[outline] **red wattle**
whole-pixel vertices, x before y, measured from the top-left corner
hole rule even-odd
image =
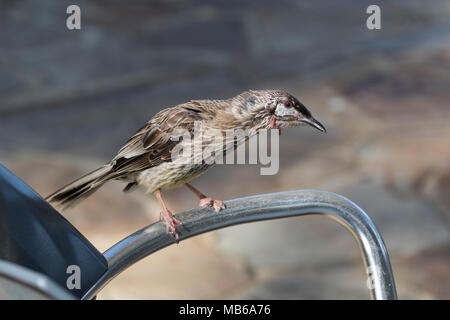
[[[270,122],[270,127],[273,129],[275,126],[275,116],[273,115]]]

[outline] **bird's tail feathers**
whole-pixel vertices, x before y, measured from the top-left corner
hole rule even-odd
[[[111,165],[107,164],[87,174],[63,187],[44,199],[59,209],[66,209],[74,206],[89,196],[101,187],[109,179],[108,177],[111,172]]]

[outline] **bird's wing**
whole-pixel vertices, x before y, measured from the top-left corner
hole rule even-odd
[[[204,120],[205,116],[200,104],[190,102],[179,106],[163,110],[157,114],[145,125],[136,132],[119,151],[111,162],[116,177],[144,170],[158,165],[164,162],[171,161],[171,151],[181,140],[170,139],[176,135],[175,129],[182,129],[187,130],[192,136],[194,128],[194,122]]]

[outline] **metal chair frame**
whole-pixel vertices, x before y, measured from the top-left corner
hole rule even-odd
[[[368,278],[368,286],[371,299],[388,300],[397,299],[395,283],[387,250],[380,234],[369,216],[353,202],[340,195],[328,192],[315,190],[299,190],[259,195],[226,201],[227,210],[219,212],[206,208],[198,208],[175,215],[184,225],[180,230],[180,241],[184,240],[199,234],[226,227],[239,224],[265,220],[318,214],[332,219],[346,227],[358,242]],[[143,228],[120,241],[105,252],[104,256],[108,263],[108,269],[85,294],[82,299],[93,299],[99,291],[117,275],[138,261],[157,251],[175,243],[174,239],[166,233],[166,228],[162,222],[157,222]]]

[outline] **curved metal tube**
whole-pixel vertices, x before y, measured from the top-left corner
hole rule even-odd
[[[0,284],[3,279],[11,281],[14,285],[10,288],[6,286],[6,297],[0,293],[0,300],[7,299],[40,299],[76,300],[76,297],[63,288],[57,283],[47,276],[43,274],[14,263],[4,260],[0,260]],[[33,291],[37,296],[30,297],[29,293],[26,292],[30,290]],[[5,288],[3,287],[0,289],[4,290]]]
[[[226,201],[227,209],[217,213],[213,209],[203,208],[198,208],[175,215],[185,226],[179,227],[180,241],[202,233],[233,225],[257,221],[302,215],[321,214],[333,219],[346,227],[358,241],[371,285],[369,287],[371,299],[398,299],[388,254],[383,241],[377,229],[368,215],[353,202],[339,195],[328,192],[313,190],[300,190],[260,195]],[[109,267],[107,271],[85,295],[82,299],[89,299],[93,297],[112,279],[128,267],[152,253],[175,243],[174,239],[166,233],[165,225],[161,222],[157,222],[138,231],[119,242],[104,253]]]

